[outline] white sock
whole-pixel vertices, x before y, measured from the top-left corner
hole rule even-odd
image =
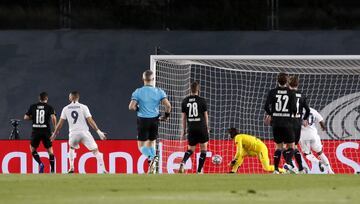
[[[100,167],[102,171],[106,171],[103,158],[103,154],[100,152],[98,151],[94,153],[94,157],[95,156]]]
[[[70,169],[74,169],[74,160],[76,156],[75,149],[71,149],[70,147],[69,153],[69,157]]]
[[[307,157],[306,158],[310,161],[318,163],[320,162],[313,154],[309,154],[305,156]]]
[[[331,167],[328,159],[324,153],[320,154],[322,155],[319,155],[320,158],[322,163],[325,165],[328,170],[329,173],[332,174],[334,173]]]
[[[323,153],[319,155],[321,161],[324,165],[328,166],[329,165],[329,161],[325,154]]]

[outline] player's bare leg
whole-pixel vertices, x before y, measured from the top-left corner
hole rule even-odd
[[[101,169],[101,172],[105,174],[109,173],[106,170],[103,158],[103,154],[97,149],[93,149],[95,150],[92,150],[92,152],[96,158],[99,165]]]
[[[179,168],[179,173],[185,173],[184,165],[185,165],[187,161],[191,156],[194,153],[195,149],[196,146],[190,146],[189,144],[188,149],[185,153]]]
[[[30,149],[33,157],[35,161],[39,164],[39,173],[44,173],[44,165],[41,160],[36,148],[35,148],[30,145]]]
[[[55,159],[53,151],[53,148],[51,147],[47,149],[47,151],[49,155],[50,169],[50,173],[55,173]]]
[[[70,174],[74,173],[74,160],[76,156],[75,149],[76,148],[70,147],[68,155],[69,157],[69,162],[70,166],[68,172]]]

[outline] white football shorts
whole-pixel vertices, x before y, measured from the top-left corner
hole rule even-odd
[[[87,147],[87,149],[91,151],[97,149],[98,147],[98,146],[93,137],[89,131],[77,131],[75,132],[71,132],[69,135],[69,144],[72,148],[79,149],[80,146],[78,145],[81,143]]]

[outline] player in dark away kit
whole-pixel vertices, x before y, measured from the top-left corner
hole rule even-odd
[[[198,166],[197,173],[202,173],[202,169],[206,159],[207,148],[207,144],[209,139],[208,132],[209,134],[208,122],[208,118],[207,105],[205,99],[199,96],[199,92],[200,88],[198,82],[193,82],[191,85],[191,94],[183,100],[182,105],[182,116],[183,132],[181,137],[183,138],[187,132],[188,134],[188,149],[185,153],[179,169],[179,173],[184,173],[185,169],[184,165],[189,158],[194,152],[197,144],[200,144],[200,154]],[[188,126],[187,131],[186,130],[187,124]]]
[[[51,119],[53,127],[56,127],[57,120],[56,119],[56,114],[52,106],[48,105],[48,95],[45,91],[39,94],[39,102],[35,104],[31,105],[24,117],[25,120],[32,120],[32,127],[31,142],[30,147],[33,158],[38,162],[39,166],[39,173],[44,173],[44,166],[36,149],[39,147],[40,142],[42,142],[47,151],[49,155],[50,167],[50,172],[55,174],[54,162],[55,160],[52,145],[50,138],[52,133],[51,131],[50,122]]]
[[[289,161],[293,159],[295,144],[295,135],[294,126],[292,118],[292,115],[296,114],[296,97],[294,92],[290,90],[287,86],[288,80],[288,75],[284,73],[279,73],[278,78],[278,87],[269,91],[264,108],[266,112],[266,118],[265,122],[269,124],[271,123],[273,133],[274,141],[276,144],[276,149],[274,155],[274,163],[275,169],[274,173],[279,175],[279,165],[284,145],[285,144],[287,148],[287,153],[284,161]]]

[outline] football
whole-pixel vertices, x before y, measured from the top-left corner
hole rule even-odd
[[[221,164],[222,160],[222,157],[221,156],[216,154],[216,156],[215,154],[212,158],[212,163],[215,164]]]

